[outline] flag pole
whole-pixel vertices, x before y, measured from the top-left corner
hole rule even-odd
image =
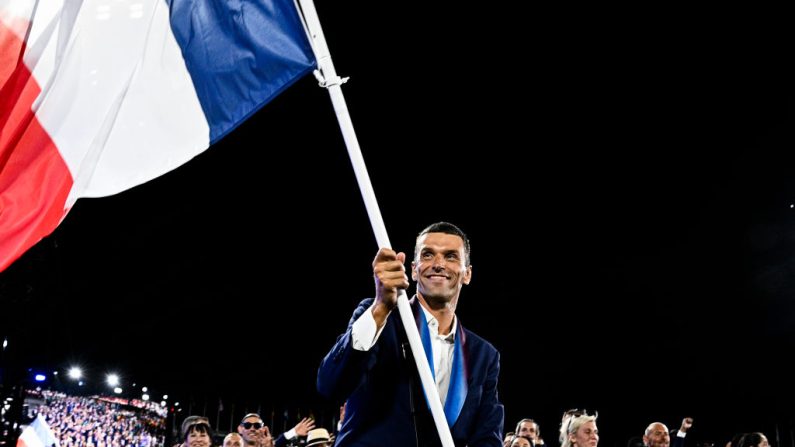
[[[336,74],[315,7],[312,0],[296,0],[300,6],[299,11],[302,17],[318,66],[314,73],[321,86],[328,90],[358,183],[378,246],[384,248],[391,248],[385,226],[366,167],[340,85],[348,80]],[[452,438],[436,387],[413,316],[405,290],[399,290],[397,306],[401,320],[405,329],[431,411],[443,447],[455,447]]]

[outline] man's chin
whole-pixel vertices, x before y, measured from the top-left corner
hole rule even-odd
[[[428,288],[420,291],[420,293],[423,299],[430,304],[433,303],[448,303],[452,301],[452,296],[448,290],[435,290],[435,288]]]

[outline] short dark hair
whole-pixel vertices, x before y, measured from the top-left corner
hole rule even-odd
[[[194,431],[207,434],[210,438],[212,444],[213,433],[208,420],[206,417],[193,415],[186,417],[181,426],[182,441],[186,441],[189,434]]]
[[[458,236],[463,240],[464,244],[466,265],[469,266],[471,261],[470,254],[471,249],[469,240],[465,233],[460,228],[453,224],[448,222],[441,221],[432,224],[425,228],[418,234],[415,242],[414,259],[418,258],[418,242],[420,237],[429,233],[444,233]]]

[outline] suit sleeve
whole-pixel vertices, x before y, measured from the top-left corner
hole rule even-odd
[[[499,402],[497,388],[500,366],[500,353],[495,349],[488,365],[488,370],[484,384],[483,395],[475,422],[474,433],[469,444],[470,447],[503,447],[502,438],[504,419],[504,406]]]
[[[684,447],[685,443],[685,437],[682,437],[678,436],[678,430],[672,430],[670,436],[670,447]]]
[[[363,381],[367,373],[375,364],[378,352],[378,343],[367,351],[359,351],[354,349],[351,333],[353,323],[358,319],[361,314],[369,308],[372,303],[373,298],[362,301],[354,312],[346,331],[338,337],[335,344],[322,360],[318,370],[317,387],[319,393],[333,400],[344,401]]]
[[[285,434],[280,434],[274,441],[274,447],[283,447],[287,444],[287,440],[284,435]]]

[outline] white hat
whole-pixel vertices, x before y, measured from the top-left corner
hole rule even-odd
[[[323,428],[319,428],[308,431],[307,442],[304,447],[318,446],[322,445],[326,443],[330,442],[330,436],[327,430]]]

